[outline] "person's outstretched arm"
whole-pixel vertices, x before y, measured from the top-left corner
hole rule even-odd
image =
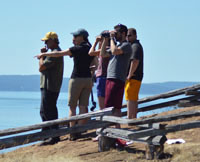
[[[57,51],[51,52],[41,53],[35,56],[36,57],[39,59],[42,57],[46,56],[51,57],[55,57],[68,56],[72,56],[72,54],[70,50],[68,48],[67,50],[61,51]]]

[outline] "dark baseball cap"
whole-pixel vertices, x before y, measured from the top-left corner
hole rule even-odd
[[[74,36],[82,36],[86,38],[89,36],[88,32],[84,29],[78,29],[77,31],[70,33]]]
[[[126,26],[122,24],[118,23],[120,24],[115,25],[114,28],[115,29],[117,29],[121,32],[127,32],[128,30]]]

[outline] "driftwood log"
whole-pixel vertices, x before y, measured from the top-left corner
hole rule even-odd
[[[101,138],[99,138],[99,151],[106,151],[110,149],[113,145],[113,139],[120,138],[118,139],[130,140],[136,142],[146,143],[146,159],[152,160],[156,157],[158,159],[162,156],[164,149],[164,144],[167,139],[165,135],[168,133],[180,131],[188,129],[199,128],[200,128],[200,121],[194,121],[190,122],[181,124],[165,126],[164,129],[160,129],[150,128],[143,130],[129,130],[113,128],[109,128],[101,129],[97,131],[97,134],[101,135]]]
[[[195,85],[183,88],[170,91],[166,93],[164,93],[157,95],[149,97],[144,98],[139,100],[138,103],[143,103],[159,99],[167,98],[172,97],[183,94],[185,94],[186,91],[194,91],[200,89],[200,84],[197,84]]]
[[[15,134],[24,132],[34,130],[40,129],[42,128],[51,126],[59,124],[68,123],[72,121],[76,121],[88,118],[90,118],[105,115],[111,115],[112,113],[113,108],[107,108],[103,110],[99,110],[97,111],[91,112],[84,114],[73,116],[69,118],[65,118],[54,120],[48,121],[33,125],[26,126],[22,127],[6,129],[4,130],[0,130],[0,137],[3,136]]]
[[[25,135],[21,135],[5,138],[0,139],[0,150],[3,149],[17,146],[26,144],[43,140],[47,138],[54,137],[62,136],[67,134],[74,133],[84,132],[85,131],[99,128],[106,127],[113,125],[112,123],[104,122],[93,121],[93,122],[80,126],[76,126],[69,128],[62,128],[54,130],[49,130],[41,132],[30,133]]]
[[[189,90],[185,92],[185,95],[200,95],[200,91],[196,90]]]
[[[107,128],[100,130],[102,131],[97,131],[97,135],[98,134],[109,137],[114,138],[120,138],[122,139],[135,141],[140,142],[146,142],[150,144],[157,145],[155,141],[149,141],[148,138],[141,138],[144,137],[161,135],[165,135],[168,133],[185,130],[187,129],[200,128],[200,121],[191,121],[193,122],[183,123],[184,124],[171,125],[167,126],[163,129],[155,129],[153,128],[147,129],[140,131],[131,130],[127,130],[112,128]]]
[[[163,116],[150,117],[148,118],[133,120],[135,119],[126,119],[118,117],[112,116],[102,116],[101,118],[97,118],[97,120],[105,121],[115,123],[122,124],[137,125],[144,124],[155,123],[168,121],[180,119],[185,118],[197,116],[200,116],[200,111],[198,110],[196,111],[188,111],[180,113],[167,115]]]
[[[130,141],[130,140],[136,142],[145,143],[146,145],[146,159],[154,159],[154,157],[158,159],[162,156],[164,149],[164,143],[165,143],[167,139],[165,135],[161,135],[153,136],[146,134],[142,134],[142,137],[136,136],[133,138],[129,135],[136,134],[138,135],[139,131],[141,135],[142,132],[140,131],[127,130],[121,129],[111,128],[107,128],[105,129],[101,129],[97,130],[97,134],[101,135],[100,136],[98,142],[98,150],[101,152],[110,150],[110,148],[115,148],[116,139],[118,138]]]
[[[200,95],[196,95],[196,96],[185,97],[178,99],[165,102],[161,102],[163,103],[148,105],[150,106],[139,107],[138,112],[144,112],[153,110],[166,107],[177,105],[179,106],[178,104],[183,101],[186,100],[190,101],[191,102],[192,102],[200,98]],[[123,112],[122,115],[123,116],[127,115],[127,112]],[[122,108],[128,107],[127,106],[127,105],[123,105]],[[140,104],[139,101],[138,103]],[[148,100],[148,97],[147,98]]]

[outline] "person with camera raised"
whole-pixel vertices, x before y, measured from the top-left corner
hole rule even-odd
[[[119,25],[114,26],[114,31],[110,32],[110,50],[106,50],[106,39],[109,39],[108,37],[104,37],[104,38],[100,53],[102,57],[110,57],[110,60],[108,65],[107,74],[106,86],[105,99],[105,107],[114,107],[114,110],[113,115],[121,117],[121,110],[123,98],[125,82],[126,80],[129,62],[132,51],[131,44],[126,40],[127,32],[128,30],[126,26],[122,24],[117,24]],[[120,43],[116,46],[115,40]],[[116,125],[117,128],[120,128],[120,125]]]
[[[103,37],[109,37],[109,35],[110,35],[108,30],[103,30],[100,35],[96,37],[96,39],[94,43],[90,49],[89,54],[91,56],[97,56],[99,61],[98,66],[96,72],[96,84],[98,100],[99,105],[100,109],[106,108],[105,107],[105,103],[104,105],[105,99],[105,87],[106,83],[107,69],[109,61],[109,57],[102,57],[100,54],[100,49],[103,41]],[[105,40],[108,40],[106,43],[107,44],[106,48],[108,49],[110,44],[109,40],[107,39]],[[97,45],[99,43],[98,50],[95,49]]]

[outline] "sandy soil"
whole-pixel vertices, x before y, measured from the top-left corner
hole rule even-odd
[[[125,147],[124,150],[119,150],[113,149],[109,151],[103,152],[98,152],[98,142],[93,142],[92,138],[96,136],[95,134],[95,130],[85,134],[81,139],[74,141],[69,141],[69,136],[67,135],[62,137],[60,142],[54,145],[48,146],[40,146],[37,144],[30,146],[18,149],[14,151],[4,154],[0,155],[0,162],[44,162],[57,162],[70,161],[75,162],[79,161],[96,162],[116,162],[147,161],[145,158],[145,145],[138,143],[134,143]],[[197,129],[193,129],[166,134],[168,139],[174,139],[181,138],[187,142],[183,144],[177,144],[169,145],[165,143],[165,157],[158,161],[166,161],[189,162],[200,161],[200,128],[195,128]],[[200,110],[200,106],[190,107],[181,109],[177,109],[172,111],[165,112],[158,115],[165,115],[173,113],[178,113],[183,111],[196,110]],[[166,123],[169,125],[183,123],[196,120],[200,120],[200,117],[191,117],[193,118],[188,118],[176,120]],[[127,125],[122,127],[128,127]]]

